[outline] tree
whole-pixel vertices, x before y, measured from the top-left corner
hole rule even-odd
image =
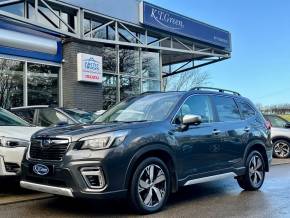
[[[205,86],[209,84],[210,77],[208,73],[207,72],[203,72],[198,69],[188,71],[178,74],[168,77],[163,80],[163,87],[165,91],[186,91],[191,89],[192,88],[200,86]]]

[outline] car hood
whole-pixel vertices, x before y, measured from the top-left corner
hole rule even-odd
[[[2,136],[7,137],[16,138],[24,140],[30,140],[31,136],[38,131],[44,128],[40,127],[33,127],[15,126],[0,126],[0,137]]]
[[[91,125],[81,125],[81,124],[62,127],[58,127],[48,128],[42,130],[33,135],[33,138],[67,138],[71,140],[72,141],[76,141],[84,137],[95,135],[107,132],[129,129],[145,128],[153,124],[153,122],[143,122],[141,123],[135,122],[131,123],[103,123]]]
[[[272,138],[279,136],[284,136],[290,138],[290,129],[286,128],[280,128],[272,127],[271,130],[271,134]]]

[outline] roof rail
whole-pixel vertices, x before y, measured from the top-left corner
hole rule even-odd
[[[241,94],[235,91],[228,90],[224,89],[217,88],[207,87],[195,87],[193,88],[189,91],[200,90],[208,90],[217,91],[223,93],[230,93],[234,95],[241,96]]]

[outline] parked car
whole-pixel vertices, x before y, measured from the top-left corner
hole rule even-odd
[[[43,105],[45,106],[34,106],[22,107],[12,108],[11,111],[18,116],[22,118],[28,122],[35,125],[45,127],[49,127],[66,125],[77,124],[81,124],[92,123],[96,118],[95,114],[78,109],[60,108],[49,107],[51,106]]]
[[[125,100],[107,111],[95,121],[95,125],[73,126],[46,129],[37,133],[32,136],[32,141],[22,165],[23,173],[21,184],[23,188],[72,197],[96,198],[100,199],[108,197],[129,197],[130,201],[136,210],[142,213],[152,213],[162,209],[166,202],[170,193],[175,192],[181,187],[228,177],[236,178],[240,187],[248,191],[258,190],[262,185],[272,159],[272,145],[270,141],[270,131],[265,119],[250,101],[236,93],[228,93],[224,90],[213,91],[197,88],[187,92],[148,93]]]
[[[286,158],[290,157],[290,124],[288,121],[277,115],[264,115],[265,118],[270,122],[272,126],[271,131],[273,147],[273,156],[277,158]]]
[[[28,147],[31,135],[42,128],[32,126],[25,121],[13,114],[1,108],[0,109],[0,177],[13,176],[18,176],[20,172],[20,168],[24,153],[24,150]]]

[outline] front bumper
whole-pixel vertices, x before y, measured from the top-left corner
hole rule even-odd
[[[53,194],[70,197],[74,197],[71,189],[67,188],[56,187],[45,185],[38,184],[24,181],[21,181],[20,184],[21,187],[24,188],[36,191],[48,193]]]
[[[109,150],[96,152],[93,156],[90,151],[69,151],[66,155],[63,161],[58,162],[54,161],[50,161],[26,159],[22,162],[22,177],[21,186],[24,188],[53,194],[79,198],[93,198],[97,199],[116,198],[126,197],[127,190],[124,186],[124,182],[126,177],[126,171],[128,163],[117,160],[119,157],[112,157],[108,158]],[[37,175],[33,170],[33,165],[40,164],[48,166],[53,172],[45,176]],[[111,158],[115,159],[113,162]],[[114,164],[116,163],[123,163],[121,164]]]
[[[23,147],[13,148],[0,147],[0,175],[1,177],[12,176],[19,176],[20,174],[20,168],[21,164],[24,154],[26,148]]]

